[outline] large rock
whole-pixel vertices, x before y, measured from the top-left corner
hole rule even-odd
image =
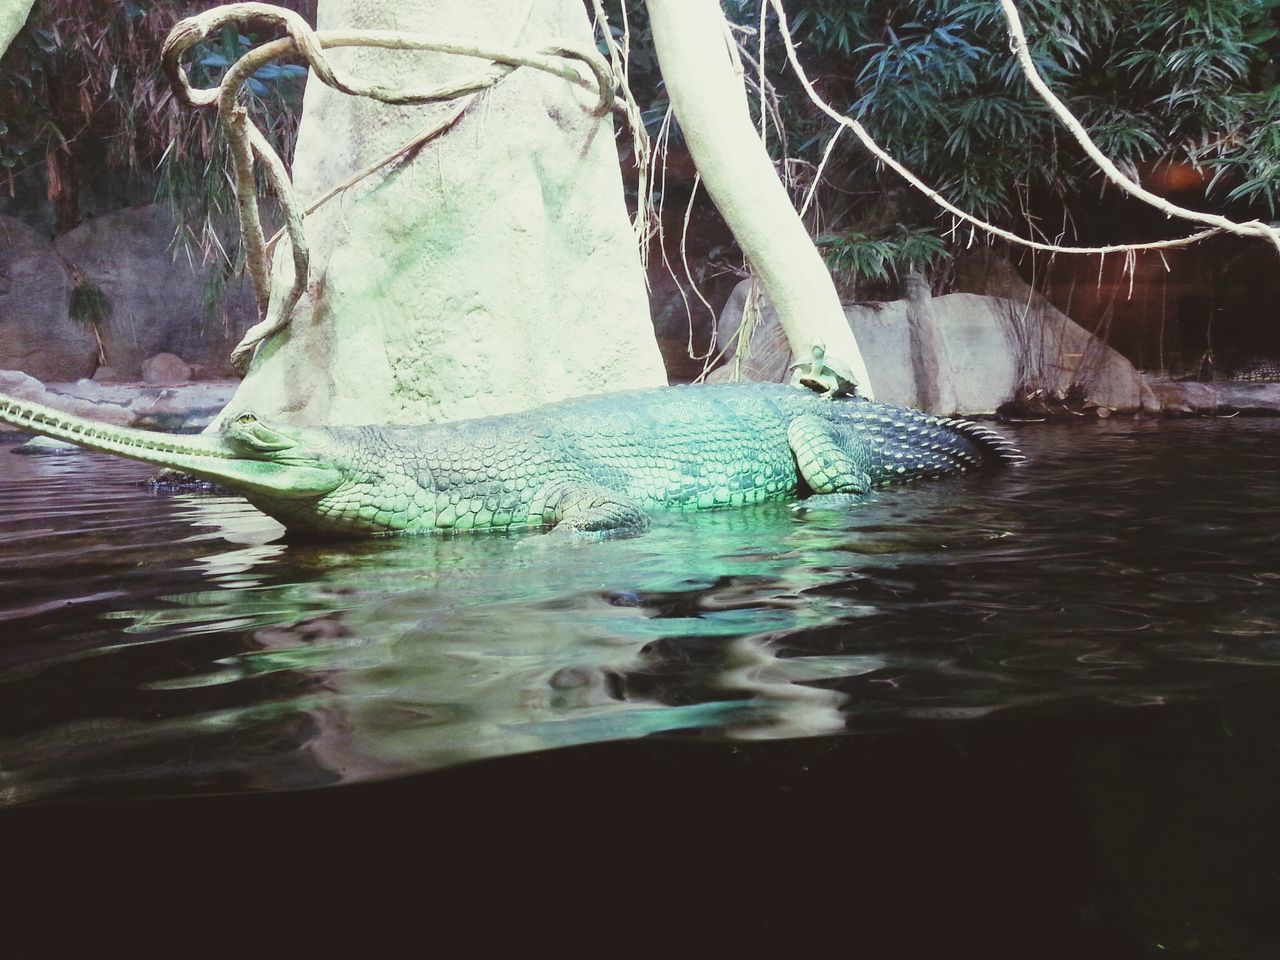
[[[144,359],[160,353],[176,354],[189,363],[198,363],[228,375],[230,351],[250,324],[257,321],[256,309],[243,278],[230,281],[220,302],[209,303],[207,269],[192,265],[184,255],[175,258],[170,244],[178,227],[163,206],[147,204],[90,219],[54,241],[57,252],[89,281],[101,289],[111,309],[108,318],[99,325],[107,364],[122,378],[139,379]]]
[[[68,380],[92,374],[97,364],[98,346],[90,326],[70,320],[71,279],[49,240],[20,221],[0,214],[0,369],[19,369],[39,378],[51,380]]]
[[[134,418],[124,406],[116,404],[103,404],[82,396],[70,396],[59,394],[35,378],[17,370],[0,370],[0,392],[18,399],[50,407],[107,424],[122,426],[130,426]],[[86,384],[94,383],[86,380]]]
[[[173,387],[107,384],[86,378],[72,383],[44,383],[19,371],[0,370],[0,393],[47,406],[98,422],[121,426],[181,432],[198,430],[208,425],[221,410],[235,390],[236,382],[224,380]],[[0,432],[12,429],[0,424]]]
[[[951,366],[953,403],[939,413],[990,414],[1018,393],[1038,389],[1061,394],[1078,384],[1088,399],[1104,407],[1133,413],[1142,405],[1142,380],[1126,359],[1049,305],[1040,310],[1009,299],[961,293],[934,298],[928,305]],[[899,301],[877,308],[853,306],[846,311],[863,352],[877,359],[871,368],[877,398],[910,405],[920,402],[922,387],[913,373],[905,302]]]
[[[1152,381],[1147,385],[1159,408],[1168,416],[1203,416],[1224,415],[1236,412],[1257,415],[1280,415],[1280,383],[1220,383]]]
[[[507,412],[578,394],[665,383],[665,375],[653,332],[635,238],[626,213],[612,121],[591,115],[595,96],[558,78],[526,68],[514,71],[482,95],[448,131],[325,203],[304,221],[311,252],[310,283],[286,332],[263,345],[230,408],[306,423],[421,422]],[[313,75],[308,81],[292,170],[299,201],[309,204],[454,112],[455,103],[396,107],[347,95],[320,84]],[[562,42],[594,46],[581,0],[548,0],[522,5],[515,20],[508,0],[330,0],[319,5],[320,29],[430,30],[441,35],[534,48]],[[349,48],[328,51],[341,70],[394,89],[425,89],[475,74],[477,61],[429,53]],[[281,243],[274,260],[273,298],[278,302],[293,279],[288,243]]]
[[[1119,411],[1137,411],[1142,405],[1143,381],[1127,360],[1047,304],[962,293],[928,299],[918,298],[875,304],[848,304],[845,311],[871,374],[877,400],[928,409],[939,414],[989,415],[1020,391],[1038,388],[1061,393],[1078,383],[1092,402]],[[760,320],[752,341],[751,358],[742,371],[747,379],[784,380],[791,354],[773,310],[763,301]],[[728,302],[718,327],[718,341],[725,344],[737,328],[749,282],[744,281]],[[925,356],[919,344],[924,337],[937,338]],[[945,364],[945,383],[936,371],[939,364]],[[929,312],[923,323],[918,311]]]
[[[143,381],[150,384],[177,384],[184,383],[191,379],[192,367],[179,357],[170,353],[162,353],[151,357],[143,362],[141,371]]]

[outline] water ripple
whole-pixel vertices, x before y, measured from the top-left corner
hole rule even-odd
[[[0,455],[0,790],[12,803],[71,792],[283,789],[385,777],[553,746],[681,732],[744,739],[826,735],[1086,701],[1126,709],[1217,695],[1280,669],[1280,533],[1273,520],[1280,487],[1280,422],[1160,423],[1115,420],[1089,428],[1020,430],[1031,463],[1023,469],[878,493],[849,511],[773,506],[688,517],[660,517],[644,538],[566,547],[535,537],[431,538],[328,545],[285,543],[279,527],[234,497],[158,495],[145,490],[147,468],[92,455],[45,458]]]

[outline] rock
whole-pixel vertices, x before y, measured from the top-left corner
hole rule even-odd
[[[148,358],[142,363],[141,372],[143,381],[152,384],[175,384],[186,383],[191,379],[192,369],[186,362],[176,355],[169,353],[161,353]]]
[[[43,379],[70,380],[92,374],[98,360],[98,346],[91,327],[71,320],[69,311],[72,288],[71,278],[49,240],[32,228],[11,217],[0,215],[0,369],[22,370]]]
[[[760,315],[751,338],[750,351],[739,361],[734,357],[737,350],[736,334],[744,310],[750,298],[751,281],[742,281],[732,292],[717,322],[715,350],[723,353],[724,361],[707,379],[711,382],[722,382],[733,378],[732,373],[735,367],[740,367],[740,379],[773,382],[783,382],[787,377],[787,369],[792,361],[790,348],[776,315],[768,301],[761,295],[758,300]]]
[[[48,389],[45,384],[19,371],[0,370],[0,392],[21,399],[62,410],[84,417],[115,425],[129,425],[134,418],[125,407],[109,403],[100,403],[78,396],[56,393]],[[97,388],[101,386],[86,380],[86,388]]]
[[[137,384],[119,385],[90,380],[46,385],[20,372],[0,370],[0,392],[98,421],[117,425],[177,432],[192,432],[205,428],[222,409],[234,393],[237,383],[229,380],[215,381],[164,388]]]
[[[1054,392],[1065,393],[1073,385],[1083,386],[1089,400],[1117,411],[1132,412],[1143,408],[1142,378],[1124,356],[1073,321],[1027,284],[1008,259],[987,248],[980,248],[966,255],[957,263],[955,289],[969,293],[1011,301],[1017,313],[1009,327],[1020,359],[1020,377],[1025,383]]]
[[[687,339],[676,340],[658,337],[657,342],[666,372],[670,383],[691,383],[703,374],[705,361],[701,355],[690,356]]]
[[[0,392],[7,394],[18,399],[36,402],[44,402],[46,391],[44,384],[34,377],[18,370],[0,369]]]
[[[1160,399],[1144,376],[1141,386],[1141,407],[1144,412],[1155,414],[1162,412],[1162,405]]]
[[[13,453],[24,455],[63,455],[81,452],[82,448],[68,442],[42,436],[36,436],[13,448]]]
[[[50,393],[78,398],[98,403],[119,403],[122,391],[132,395],[140,388],[132,384],[127,387],[94,379],[83,378],[72,383],[52,384],[46,385]]]
[[[1134,412],[1142,406],[1142,380],[1129,362],[1049,305],[962,293],[927,299],[846,305],[846,314],[870,371],[877,400],[928,409],[939,414],[991,415],[1020,389],[1030,385],[1063,395],[1075,384],[1083,386],[1088,401],[1117,411]],[[745,370],[747,379],[782,381],[790,358],[787,344],[771,305],[762,303],[762,318],[752,341],[752,357]],[[748,281],[744,281],[731,297],[718,326],[718,343],[727,343],[738,323]],[[938,337],[930,353],[937,365],[946,364],[949,384],[918,382],[933,366],[918,359],[920,337]],[[928,311],[927,323],[917,314]],[[933,410],[932,397],[942,404]]]
[[[170,244],[177,227],[165,208],[153,204],[126,209],[88,220],[55,240],[55,250],[103,293],[110,313],[99,325],[107,365],[123,379],[138,379],[144,359],[159,353],[174,353],[229,376],[229,352],[247,327],[257,320],[256,307],[243,277],[230,282],[220,303],[208,303],[209,268],[193,268],[186,257],[174,258]],[[92,373],[92,365],[86,371],[50,379],[65,380]]]
[[[1208,383],[1192,381],[1151,381],[1147,385],[1165,416],[1211,416],[1238,412],[1256,415],[1280,415],[1280,383]]]
[[[958,413],[989,414],[1020,388],[1038,388],[1065,395],[1075,386],[1083,388],[1085,400],[1116,411],[1135,412],[1141,407],[1141,376],[1121,354],[1104,344],[1044,300],[1010,299],[961,293],[938,298],[932,303],[957,376]]]
[[[675,382],[688,382],[703,373],[703,357],[706,353],[709,340],[715,327],[716,315],[710,307],[704,304],[690,288],[683,288],[665,264],[654,265],[651,260],[649,274],[649,298],[654,332],[668,377]],[[690,356],[690,339],[694,356]]]
[[[516,70],[486,92],[445,134],[424,144],[412,157],[319,207],[305,222],[311,248],[310,285],[293,314],[290,330],[259,351],[228,413],[247,411],[296,423],[426,422],[508,412],[575,395],[664,384],[667,379],[655,341],[638,249],[626,209],[611,115],[596,117],[594,93],[535,70]],[[391,152],[423,128],[452,114],[459,102],[410,106],[381,103],[310,83],[291,167],[296,194],[304,205]],[[467,36],[477,25],[510,19],[509,0],[326,0],[318,14],[321,29],[418,29],[429,11],[433,30]],[[477,68],[451,55],[347,49],[332,51],[335,67],[392,89],[423,89],[471,75]],[[581,0],[544,0],[522,6],[521,45],[570,42],[595,47]],[[287,243],[276,249],[272,296],[282,297],[293,278]]]
[[[912,269],[903,282],[902,294],[907,303],[906,317],[910,335],[910,352],[915,392],[915,399],[910,405],[927,410],[961,410],[964,406],[956,381],[960,372],[949,352],[949,338],[943,324],[941,304],[935,304],[929,281],[921,271]]]
[[[120,378],[117,373],[112,367],[106,366],[99,366],[92,376],[93,380],[99,382],[105,382],[109,383],[118,381]]]

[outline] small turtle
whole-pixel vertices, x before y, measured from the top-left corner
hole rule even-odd
[[[858,385],[856,379],[846,365],[837,358],[827,359],[824,343],[817,341],[812,348],[812,359],[792,364],[789,368],[791,375],[790,383],[794,386],[806,388],[817,391],[827,398],[856,396]]]

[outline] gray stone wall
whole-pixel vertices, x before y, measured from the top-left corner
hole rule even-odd
[[[36,230],[13,218],[0,216],[0,369],[20,370],[43,380],[69,380],[92,375],[98,363],[98,349],[92,328],[70,320],[72,283],[70,275],[48,239]]]
[[[66,381],[92,376],[99,365],[109,367],[120,379],[141,379],[144,361],[157,354],[169,352],[214,374],[230,375],[229,352],[256,317],[256,308],[244,277],[211,287],[216,268],[193,262],[171,245],[179,226],[162,206],[144,205],[92,218],[52,242],[22,221],[0,215],[0,369],[20,370],[45,381]],[[110,312],[96,324],[72,318],[71,299],[76,283],[92,284],[104,294]]]
[[[1142,378],[1125,358],[1045,302],[959,293],[938,297],[846,306],[845,312],[868,365],[877,400],[922,408],[943,415],[989,415],[1027,384],[1062,393],[1075,384],[1084,387],[1088,398],[1103,407],[1132,413],[1145,404]],[[784,381],[790,354],[772,309],[765,303],[752,343],[752,361],[744,366],[745,379]],[[720,318],[717,342],[727,343],[740,322],[749,280],[736,289]],[[712,375],[714,379],[728,379],[728,367]],[[923,352],[922,338],[934,338]],[[921,322],[920,312],[927,311],[927,322]]]

